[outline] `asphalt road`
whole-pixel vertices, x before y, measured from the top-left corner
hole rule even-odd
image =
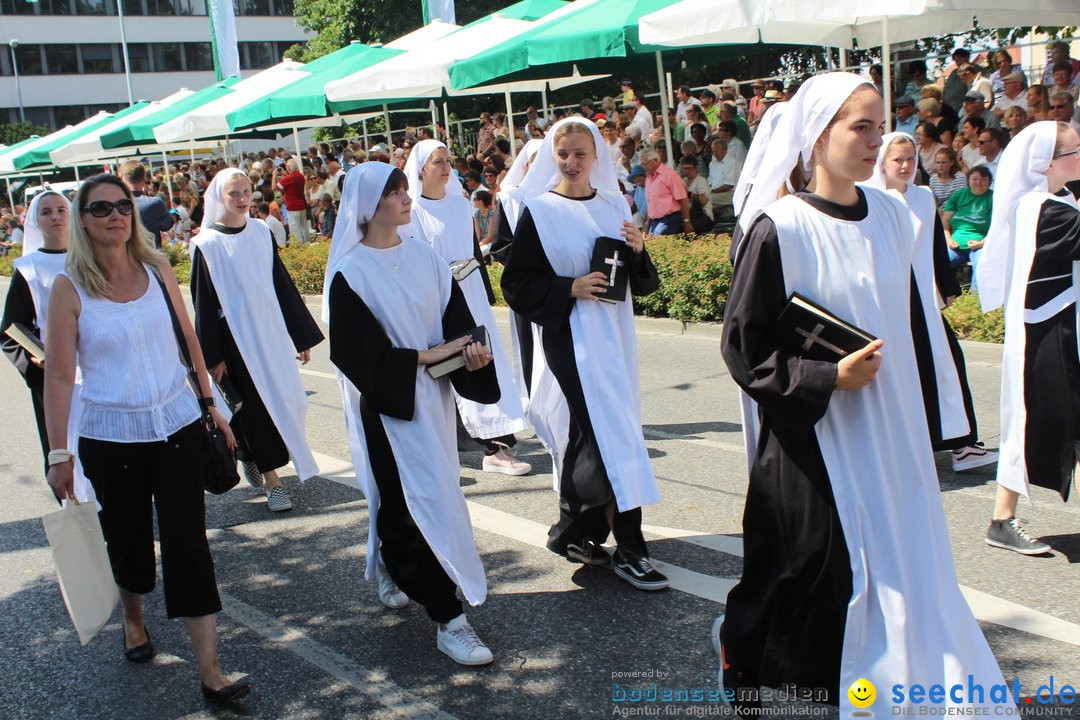
[[[600,718],[629,710],[671,717],[722,714],[718,706],[691,702],[630,705],[613,700],[625,688],[716,688],[717,663],[707,633],[741,567],[741,516],[747,479],[736,392],[719,356],[719,335],[713,327],[682,334],[678,322],[640,321],[638,327],[644,430],[664,501],[643,511],[651,553],[673,579],[673,589],[655,595],[634,590],[607,570],[573,565],[543,549],[547,526],[558,516],[548,457],[532,436],[518,446],[535,471],[525,478],[480,473],[480,452],[462,452],[462,486],[472,512],[476,541],[488,573],[489,599],[468,615],[496,655],[495,664],[478,670],[458,666],[435,649],[434,626],[419,607],[386,611],[362,576],[367,530],[366,502],[349,481],[349,459],[339,395],[325,342],[302,374],[309,395],[308,438],[324,473],[301,486],[289,468],[284,474],[297,508],[283,515],[268,513],[262,494],[243,483],[225,496],[207,496],[207,522],[225,609],[219,617],[222,665],[232,679],[246,678],[255,687],[241,714],[261,718]],[[81,648],[63,606],[40,517],[57,508],[41,476],[41,460],[28,394],[13,367],[2,362],[0,429],[0,625],[5,649],[0,656],[0,716],[11,718],[176,718],[234,716],[203,703],[184,626],[166,619],[160,590],[146,597],[148,625],[159,653],[151,664],[133,667],[122,658],[119,613],[88,646]],[[1049,557],[1029,558],[988,547],[983,541],[994,497],[993,468],[955,475],[941,455],[938,466],[957,574],[1008,681],[1017,676],[1026,694],[1049,682],[1080,686],[1079,505],[1038,489],[1019,513],[1056,549]],[[966,350],[982,437],[993,448],[998,434],[999,348],[968,343]],[[818,706],[798,706],[824,717],[830,714]],[[773,705],[775,718],[796,713]]]

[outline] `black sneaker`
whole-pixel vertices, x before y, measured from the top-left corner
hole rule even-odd
[[[566,550],[566,556],[569,561],[587,564],[593,566],[605,566],[610,564],[611,560],[610,556],[599,544],[592,540],[588,539],[584,539],[578,543],[568,543]]]
[[[670,584],[668,578],[654,568],[648,558],[629,551],[619,550],[615,555],[613,568],[615,573],[620,577],[638,589],[649,591],[665,590]]]
[[[992,520],[985,539],[986,543],[991,546],[1010,550],[1026,555],[1038,555],[1050,552],[1052,548],[1047,544],[1030,536],[1015,517],[1003,520]]]

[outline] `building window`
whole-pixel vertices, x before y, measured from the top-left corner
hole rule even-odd
[[[276,61],[275,50],[275,46],[273,42],[246,42],[240,44],[240,53],[241,67],[244,69],[264,69],[274,65]]]
[[[128,43],[128,56],[131,66],[131,72],[150,72],[151,70],[149,47],[146,43]]]
[[[274,0],[275,10],[275,15],[280,16],[291,16],[295,15],[294,0]]]
[[[75,0],[76,14],[81,16],[84,15],[98,15],[115,14],[115,9],[111,6],[107,9],[105,0]]]
[[[49,107],[28,107],[24,109],[26,121],[33,125],[49,127],[51,128],[55,127],[52,120]]]
[[[63,127],[67,125],[75,125],[88,118],[85,105],[72,105],[70,106],[55,106],[53,110],[57,127]]]
[[[44,46],[48,70],[48,74],[52,75],[59,74],[75,74],[79,73],[77,60],[76,45],[69,45],[50,44]]]
[[[153,70],[156,72],[178,72],[183,70],[181,59],[180,43],[157,43],[152,45],[153,61]]]
[[[247,16],[268,16],[271,14],[270,9],[270,0],[236,0],[237,14]]]
[[[32,15],[38,12],[34,9],[37,7],[36,3],[31,3],[24,0],[0,0],[0,14],[7,15]]]
[[[108,44],[89,44],[80,46],[83,64],[83,73],[112,73],[117,72],[116,62],[114,64],[113,46]]]
[[[73,15],[73,5],[72,0],[41,0],[41,13],[52,15]]]
[[[206,0],[176,0],[176,4],[180,15],[191,16],[203,16],[207,14],[206,4]]]
[[[147,0],[147,7],[149,14],[153,16],[174,15],[178,14],[176,6],[172,0]]]
[[[147,14],[143,0],[121,0],[123,3],[123,9],[125,16],[143,16]]]
[[[184,48],[186,63],[186,70],[191,71],[206,71],[214,69],[212,51],[212,47],[210,43],[184,43]]]
[[[28,44],[24,45],[19,45],[15,50],[15,55],[17,62],[17,72],[21,75],[40,75],[44,73],[44,67],[42,61],[41,50],[41,46],[36,44]]]

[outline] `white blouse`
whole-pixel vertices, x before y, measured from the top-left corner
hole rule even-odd
[[[196,397],[187,380],[188,372],[181,360],[165,297],[149,267],[143,264],[148,276],[148,290],[138,299],[124,303],[89,296],[79,284],[72,280],[82,305],[78,321],[77,361],[82,374],[81,400],[83,408],[79,432],[81,437],[124,443],[161,441],[199,418],[201,413]]]

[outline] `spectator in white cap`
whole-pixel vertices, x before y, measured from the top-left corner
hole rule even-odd
[[[1001,97],[997,99],[991,111],[999,118],[1003,117],[1005,111],[1012,107],[1019,107],[1026,112],[1028,108],[1025,91],[1026,79],[1022,72],[1014,72],[1002,78],[1004,91]]]

